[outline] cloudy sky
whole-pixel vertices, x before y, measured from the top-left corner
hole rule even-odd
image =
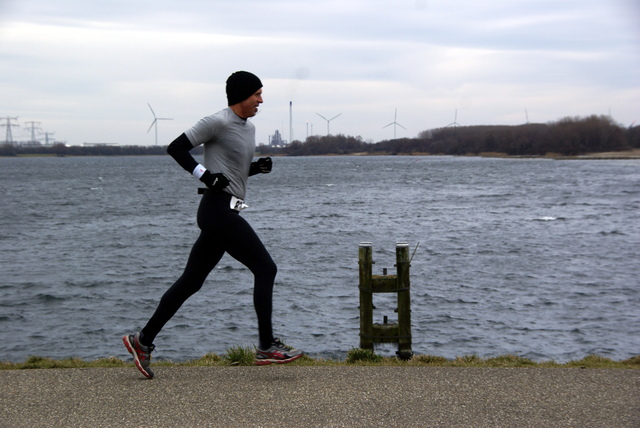
[[[25,0],[0,0],[0,117],[19,117],[12,131],[14,140],[30,140],[30,121],[66,144],[105,143],[155,145],[155,131],[147,132],[153,119],[148,102],[159,116],[174,119],[158,122],[158,143],[163,146],[201,118],[227,106],[223,82],[235,70],[252,70],[264,83],[264,105],[254,120],[258,143],[265,143],[277,129],[289,140],[289,102],[293,103],[293,140],[327,133],[327,119],[341,115],[330,122],[330,133],[357,136],[372,142],[394,138],[394,114],[397,109],[396,137],[414,137],[423,130],[447,126],[455,121],[461,125],[543,123],[569,116],[608,115],[625,127],[640,119],[640,4],[635,0],[339,0],[139,0],[135,1]],[[0,128],[0,140],[5,141],[6,126]]]

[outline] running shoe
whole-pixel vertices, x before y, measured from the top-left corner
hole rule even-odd
[[[288,363],[297,359],[303,355],[302,351],[283,344],[277,337],[272,343],[269,349],[265,350],[256,347],[256,358],[255,363],[258,365],[267,365],[273,363],[281,364]]]
[[[139,332],[129,335],[124,335],[122,339],[126,348],[127,348],[128,352],[132,354],[136,366],[144,376],[150,379],[154,378],[154,373],[149,366],[151,359],[151,352],[155,349],[155,345],[146,346],[142,345],[139,340],[140,333]]]

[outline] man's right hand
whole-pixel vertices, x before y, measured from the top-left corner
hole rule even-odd
[[[213,174],[206,170],[200,178],[200,179],[208,188],[214,191],[220,191],[229,185],[230,181],[224,174],[220,173],[215,173]]]

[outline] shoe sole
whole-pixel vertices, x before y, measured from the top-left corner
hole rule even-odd
[[[142,366],[135,350],[130,342],[128,335],[124,335],[122,338],[124,344],[129,353],[133,356],[135,365],[142,374],[147,378],[152,379],[153,375],[146,371]]]
[[[268,365],[273,363],[278,364],[283,364],[291,362],[296,360],[302,356],[304,354],[300,354],[293,357],[286,359],[256,359],[255,364],[258,365]]]

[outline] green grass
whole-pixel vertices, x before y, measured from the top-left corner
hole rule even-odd
[[[290,364],[297,366],[316,366],[320,367],[345,366],[370,366],[425,367],[509,367],[572,368],[640,369],[640,355],[623,361],[616,361],[596,355],[589,355],[582,359],[563,363],[558,363],[553,361],[535,362],[529,359],[513,355],[505,355],[484,359],[474,355],[459,356],[453,359],[429,355],[415,355],[410,359],[405,361],[394,357],[384,357],[369,350],[359,349],[352,349],[348,352],[346,361],[318,359],[305,356]],[[21,363],[0,362],[0,370],[44,369],[59,368],[96,368],[125,367],[134,366],[130,360],[124,361],[115,357],[103,358],[91,361],[87,361],[77,358],[70,358],[59,360],[36,356],[31,356]],[[181,362],[176,362],[161,360],[152,360],[153,365],[159,367],[233,366],[254,366],[255,349],[247,347],[235,346],[228,349],[226,353],[222,355],[210,353],[198,359]]]
[[[224,356],[223,361],[228,365],[255,365],[255,357],[256,351],[253,349],[245,347],[236,346],[228,349],[226,354]]]
[[[355,348],[348,351],[346,362],[353,364],[360,362],[381,363],[385,358],[374,353],[374,351],[366,349]]]

